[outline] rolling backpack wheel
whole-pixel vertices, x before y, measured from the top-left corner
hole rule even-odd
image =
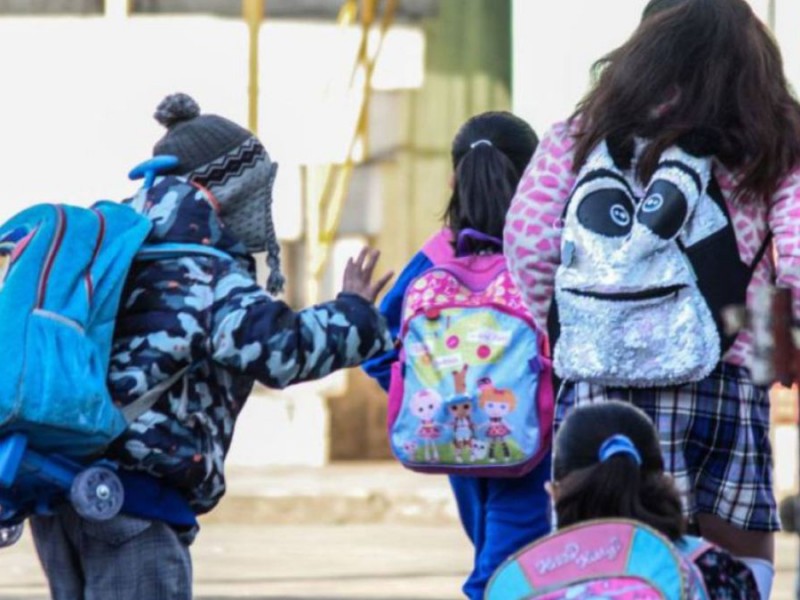
[[[124,499],[124,490],[121,482],[113,471],[105,467],[90,467],[78,473],[73,481],[70,492],[70,500],[73,507],[79,515],[89,520],[98,521],[110,520],[118,514],[122,507]]]
[[[0,548],[7,548],[17,543],[23,534],[24,526],[21,522],[20,524],[4,527],[0,527]]]

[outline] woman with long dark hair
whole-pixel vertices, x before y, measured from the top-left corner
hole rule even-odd
[[[705,537],[744,559],[753,571],[766,598],[773,578],[774,533],[779,527],[772,485],[768,393],[753,383],[746,368],[752,349],[748,332],[726,332],[719,316],[724,306],[749,300],[757,288],[776,281],[800,291],[800,107],[788,88],[778,46],[744,0],[650,0],[637,29],[626,42],[594,65],[595,83],[568,121],[555,125],[545,134],[513,200],[505,230],[505,250],[511,269],[538,323],[550,322],[556,370],[564,382],[557,404],[557,426],[575,406],[617,399],[635,404],[649,415],[659,430],[667,470],[674,476],[690,521]]]

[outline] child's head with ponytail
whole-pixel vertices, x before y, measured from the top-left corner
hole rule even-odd
[[[554,452],[554,484],[552,490],[560,528],[597,518],[622,518],[633,519],[649,525],[675,541],[684,534],[684,521],[680,497],[670,477],[664,473],[664,465],[657,432],[648,417],[640,410],[629,404],[618,402],[605,402],[576,408],[564,422],[556,438]]]
[[[444,217],[446,225],[452,230],[456,239],[463,230],[472,229],[492,238],[501,239],[506,215],[520,179],[538,144],[538,139],[532,128],[523,120],[508,112],[486,112],[473,117],[464,124],[454,138],[451,153],[454,171],[453,192]],[[468,248],[471,253],[479,252],[485,249],[498,249],[490,242],[470,240]]]

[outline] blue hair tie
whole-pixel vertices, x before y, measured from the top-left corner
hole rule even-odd
[[[628,455],[634,459],[638,466],[642,466],[642,458],[640,453],[630,438],[619,433],[608,438],[601,446],[598,454],[600,462],[604,462],[616,455]]]

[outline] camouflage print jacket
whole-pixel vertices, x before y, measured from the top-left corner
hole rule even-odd
[[[254,264],[241,245],[225,232],[213,206],[214,200],[182,178],[164,177],[130,202],[152,220],[154,227],[148,243],[172,242],[209,244],[235,257],[231,260],[196,255],[136,264],[130,275],[117,322],[110,372],[110,385],[116,402],[124,406],[186,366],[192,369],[151,410],[139,418],[113,446],[109,456],[128,469],[150,473],[181,491],[198,514],[213,508],[225,492],[224,461],[230,445],[236,419],[257,380],[274,389],[322,377],[338,369],[354,366],[390,348],[392,341],[382,317],[371,304],[354,295],[341,294],[336,300],[297,312],[270,297],[254,280]]]

